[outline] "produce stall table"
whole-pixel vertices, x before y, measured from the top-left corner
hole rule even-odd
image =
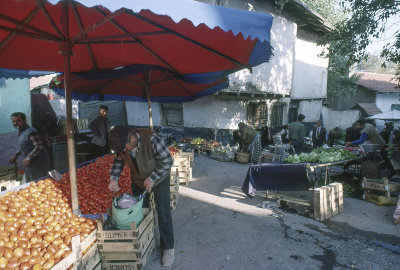
[[[285,163],[281,162],[271,163],[266,163],[254,165],[250,165],[245,178],[242,188],[243,192],[250,197],[254,197],[256,190],[269,190],[294,191],[307,190],[312,187],[315,186],[318,176],[315,172],[320,168],[324,171],[324,181],[326,185],[329,180],[329,167],[334,166],[342,165],[359,164],[363,158],[356,158],[354,159],[344,160],[335,162],[325,163]],[[310,174],[314,174],[314,179],[311,179]]]

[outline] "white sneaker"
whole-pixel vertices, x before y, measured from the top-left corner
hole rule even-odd
[[[169,250],[164,250],[162,256],[162,265],[166,267],[167,267],[172,265],[174,261],[174,249],[167,249]]]

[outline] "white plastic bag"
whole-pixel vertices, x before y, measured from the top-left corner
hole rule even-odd
[[[118,205],[120,208],[121,209],[125,209],[129,208],[134,205],[138,202],[138,199],[135,197],[128,194],[123,194],[121,198],[118,201]]]

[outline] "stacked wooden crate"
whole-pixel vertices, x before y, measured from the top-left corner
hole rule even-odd
[[[72,251],[69,255],[64,258],[51,268],[51,270],[63,270],[67,269],[86,270],[100,270],[101,268],[100,258],[98,254],[96,238],[96,234],[97,230],[93,230],[81,243],[80,236],[75,236],[71,238]]]
[[[192,177],[192,169],[194,161],[194,152],[184,152],[180,151],[174,158],[174,163],[172,168],[171,169],[171,178],[177,176],[178,176],[179,183],[184,183],[188,187],[189,181]]]
[[[343,187],[341,183],[333,183],[328,185],[313,189],[313,199],[314,213],[313,218],[319,221],[322,221],[340,213],[343,212]]]
[[[102,269],[124,269],[141,270],[145,265],[149,257],[155,246],[154,227],[154,214],[152,209],[144,208],[143,209],[144,218],[138,227],[133,221],[130,230],[104,230],[101,222],[99,220],[97,234],[98,246],[102,263]]]
[[[373,200],[378,201],[378,199],[379,193],[383,193],[386,198],[390,199],[393,192],[397,192],[400,191],[400,183],[392,182],[387,179],[389,178],[383,177],[383,179],[368,179],[364,176],[362,183],[363,195],[363,199],[369,200]]]

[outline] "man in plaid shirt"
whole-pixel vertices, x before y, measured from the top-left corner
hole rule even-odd
[[[163,266],[171,266],[174,260],[174,240],[172,219],[170,205],[170,170],[173,164],[173,160],[168,148],[162,139],[156,134],[149,130],[143,129],[135,129],[131,130],[122,126],[117,126],[110,132],[109,139],[109,146],[115,153],[115,158],[110,173],[110,180],[109,189],[115,192],[119,190],[118,180],[125,164],[129,167],[131,172],[132,188],[132,192],[135,197],[147,190],[148,193],[153,192],[158,216],[160,236],[160,243],[163,250],[162,261]],[[145,197],[144,207],[148,204],[148,196]]]
[[[26,182],[30,182],[46,175],[50,169],[50,159],[47,151],[45,147],[43,139],[40,133],[34,128],[29,126],[26,122],[26,115],[21,112],[16,112],[11,115],[11,120],[13,125],[19,132],[19,145],[18,150],[10,160],[10,164],[15,164],[18,157],[21,154],[24,158],[22,164],[25,168],[25,173],[24,178]]]

